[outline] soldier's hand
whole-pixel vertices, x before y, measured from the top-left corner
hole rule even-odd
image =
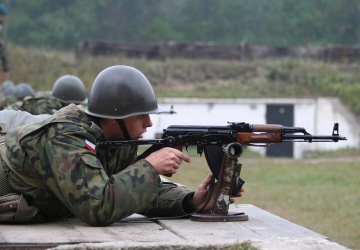
[[[199,209],[205,204],[209,191],[210,185],[213,175],[209,174],[194,194],[192,201],[193,206],[197,209]],[[218,183],[216,181],[212,192],[211,197],[205,208],[201,211],[206,212],[210,211],[213,207],[215,196],[215,192],[217,188]],[[241,197],[243,194],[244,190],[243,186],[238,193],[233,197],[230,197],[230,201],[229,199],[230,204],[234,203],[235,201],[234,197]]]
[[[190,160],[189,156],[183,153],[177,149],[168,147],[165,147],[155,152],[154,152],[144,159],[147,160],[154,167],[159,174],[161,174],[169,176],[176,173],[183,161],[188,162],[189,164]]]

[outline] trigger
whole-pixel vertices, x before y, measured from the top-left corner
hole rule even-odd
[[[204,150],[205,149],[201,146],[198,146],[197,149],[197,154],[201,156]]]

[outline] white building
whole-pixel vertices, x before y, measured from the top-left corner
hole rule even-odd
[[[172,106],[176,113],[171,115],[167,114],[151,115],[153,125],[144,136],[144,139],[152,139],[159,136],[165,128],[171,125],[210,125],[227,126],[229,122],[244,122],[252,124],[278,124],[293,127],[304,127],[311,135],[332,135],[334,123],[339,123],[339,135],[347,137],[347,141],[331,142],[319,142],[309,143],[305,142],[285,143],[275,144],[268,147],[252,147],[252,149],[257,151],[264,155],[275,156],[287,156],[297,158],[303,158],[307,151],[318,150],[334,150],[344,148],[360,148],[360,129],[355,116],[341,102],[338,98],[318,98],[296,99],[292,98],[286,99],[242,99],[194,98],[158,98],[159,107],[165,111],[170,111]]]

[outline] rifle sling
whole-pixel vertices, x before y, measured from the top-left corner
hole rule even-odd
[[[136,158],[135,162],[139,160],[144,159],[152,153],[164,147],[165,147],[165,145],[159,144],[154,144],[151,146],[140,155]]]

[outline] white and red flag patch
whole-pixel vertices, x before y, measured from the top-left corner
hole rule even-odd
[[[87,140],[85,140],[85,144],[88,149],[93,153],[95,153],[96,145],[91,142]]]

